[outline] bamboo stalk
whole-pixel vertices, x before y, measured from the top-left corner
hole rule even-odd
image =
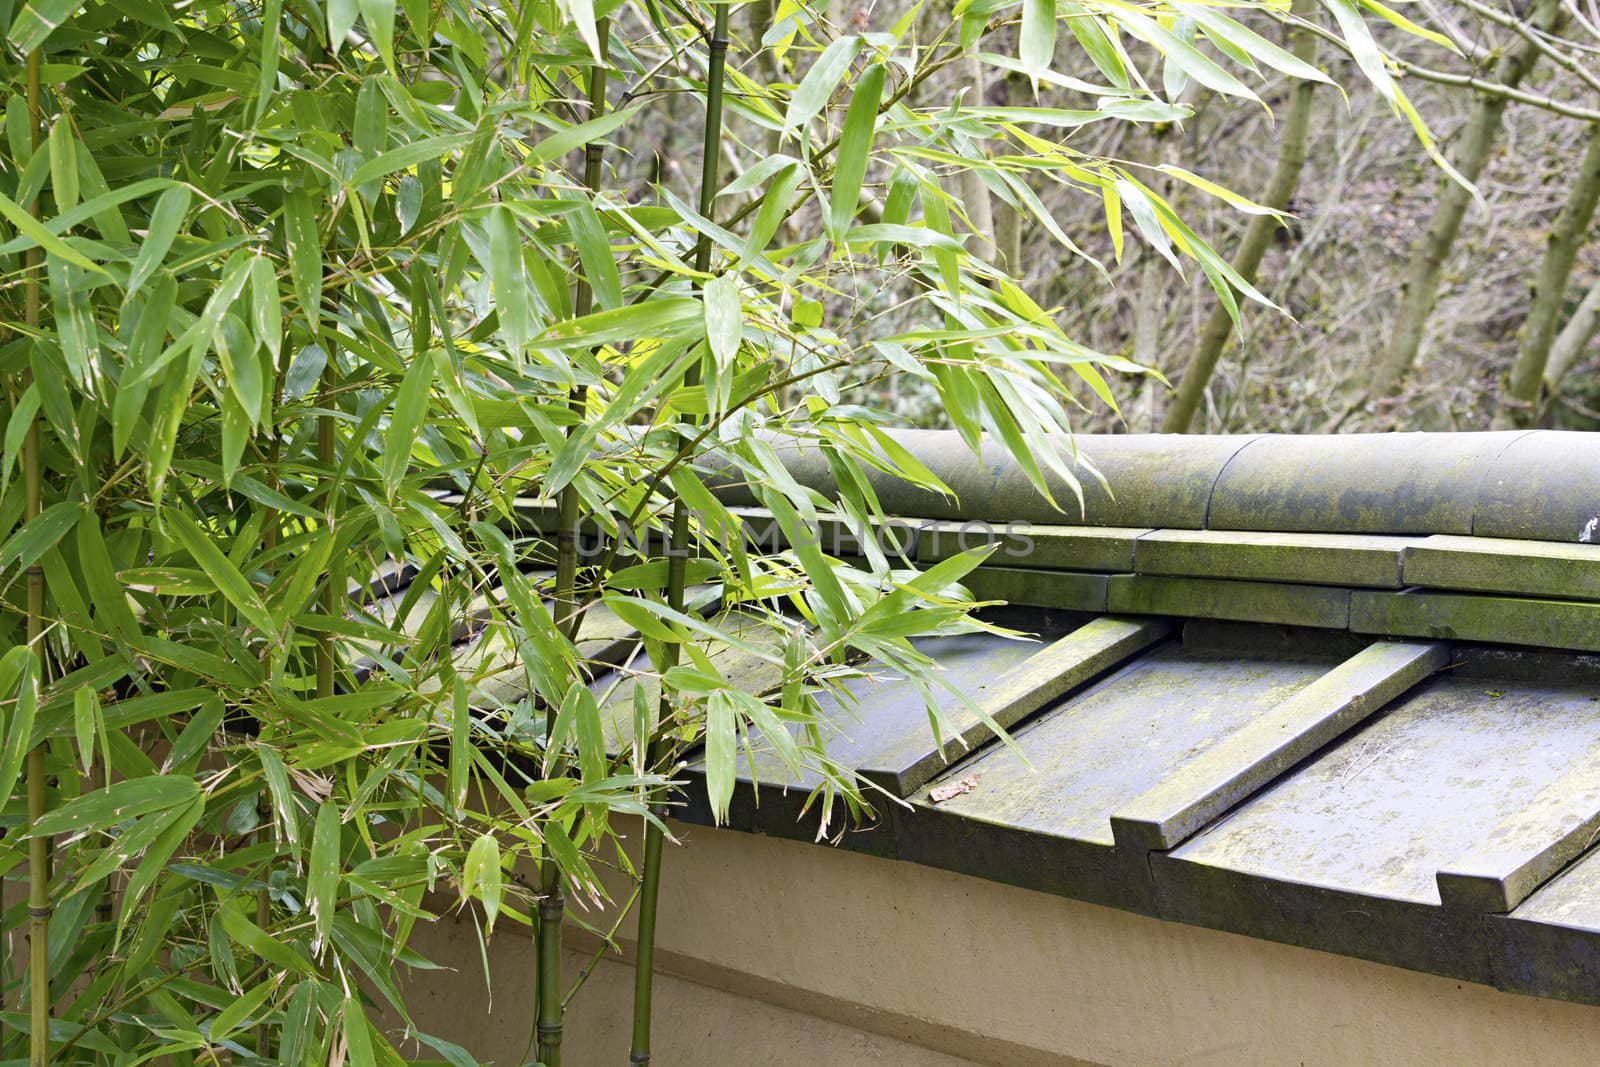
[[[1162,432],[1187,433],[1233,330],[1233,319],[1219,301],[1212,309],[1162,422]],[[1274,169],[1260,202],[1276,210],[1285,210],[1299,182],[1306,159],[1314,82],[1301,80],[1293,86]],[[1280,220],[1273,215],[1257,215],[1252,217],[1231,264],[1237,274],[1252,285]],[[1317,37],[1300,23],[1291,23],[1290,52],[1307,64],[1315,63]],[[1303,19],[1312,16],[1315,4],[1299,0],[1291,10]]]
[[[632,1046],[629,1062],[637,1065],[650,1063],[653,963],[663,835],[659,822],[644,821],[645,840],[636,943]],[[699,210],[703,218],[713,219],[718,183],[718,166],[722,131],[723,87],[728,46],[729,1],[721,0],[715,7],[714,24],[708,50],[707,89]],[[688,510],[681,499],[674,504],[668,553],[668,604],[679,613],[684,607],[688,548]],[[695,268],[702,278],[709,272],[711,249],[710,239],[702,234],[695,249]],[[664,737],[651,746],[650,767],[654,768],[670,760],[675,748]],[[676,664],[679,654],[678,645],[670,644],[664,648],[663,676]],[[663,684],[661,716],[663,723],[670,712],[670,696]],[[665,816],[665,804],[655,805],[657,819]],[[698,373],[692,370],[686,376],[686,384],[692,385]]]
[[[536,928],[538,975],[535,1011],[539,1061],[547,1067],[560,1067],[564,1004],[561,987],[561,948],[564,917],[564,896],[560,864],[547,854],[541,859],[539,919]],[[557,625],[569,640],[575,641],[581,622],[576,593],[580,499],[575,479],[562,488],[558,503],[558,551],[555,596]],[[608,77],[609,18],[596,23],[600,60],[591,68],[588,86],[588,116],[591,120],[604,115]],[[585,146],[584,184],[591,196],[599,190],[602,178],[603,145],[593,141]],[[574,317],[586,316],[593,310],[593,285],[579,272],[573,286]],[[569,394],[569,406],[578,420],[583,419],[587,404],[587,387],[575,386]],[[551,703],[546,709],[545,740],[548,751],[559,708]],[[551,764],[551,774],[561,774],[559,762]]]
[[[49,1025],[52,1010],[47,939],[51,914],[49,887],[52,842],[46,837],[32,836],[29,840],[29,951],[30,1067],[44,1067],[50,1060]],[[26,574],[27,617],[25,634],[35,659],[34,685],[43,678],[44,656],[42,641],[45,586],[42,568],[35,562]],[[21,459],[25,482],[24,521],[30,521],[41,512],[42,500],[39,421],[36,415],[25,434]],[[46,813],[46,771],[43,745],[33,748],[27,756],[27,816],[30,827]],[[38,248],[27,252],[24,285],[24,315],[30,336],[36,338],[41,316],[39,273],[43,261]],[[27,57],[26,76],[27,111],[33,152],[41,146],[40,53],[36,47]],[[36,198],[28,204],[29,215],[39,218],[39,206]]]

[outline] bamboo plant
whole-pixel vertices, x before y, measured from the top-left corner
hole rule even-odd
[[[75,1062],[475,1062],[473,1027],[430,1033],[408,992],[428,974],[413,935],[454,916],[497,952],[537,945],[527,1023],[532,1055],[558,1065],[565,1008],[588,973],[561,974],[565,900],[638,902],[634,1061],[649,1059],[652,952],[673,773],[692,750],[705,760],[712,811],[726,817],[741,757],[816,773],[819,828],[871,816],[870,795],[826,754],[824,699],[856,674],[886,666],[925,685],[933,730],[945,728],[936,678],[910,638],[988,626],[961,582],[981,553],[918,571],[870,535],[882,516],[868,474],[943,486],[888,435],[871,386],[890,373],[924,381],[970,448],[991,437],[1067,512],[1074,507],[1073,411],[1114,400],[1106,373],[1143,370],[1070,339],[1020,279],[980,256],[958,191],[974,182],[1090,272],[1098,267],[1045,208],[1037,189],[1051,182],[1105,204],[1107,235],[1197,263],[1228,308],[1262,297],[1128,165],[1080,152],[1069,133],[1082,125],[1180,121],[1189,114],[1152,72],[1174,64],[1209,90],[1254,105],[1257,71],[1292,66],[1265,35],[1279,8],[1204,9],[1161,0],[964,4],[939,19],[909,8],[838,27],[807,3],[777,3],[760,39],[730,43],[731,4],[644,0],[196,0],[188,5],[34,0],[0,6],[0,76],[12,84],[0,154],[0,370],[13,385],[0,412],[1,870],[29,881],[29,899],[4,913],[8,930],[32,923],[29,964],[5,984],[3,1058]],[[1027,80],[1037,100],[1001,108],[962,98],[950,79],[972,61]],[[787,477],[777,447],[821,449],[839,478],[839,499],[820,500]],[[746,543],[725,495],[741,486],[786,534],[785,543]],[[825,523],[851,530],[862,555],[840,560],[803,533]],[[1339,40],[1369,47],[1363,22],[1343,20]]]

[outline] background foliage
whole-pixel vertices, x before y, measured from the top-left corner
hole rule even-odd
[[[855,12],[681,2],[366,0],[34,2],[0,4],[7,102],[0,166],[0,372],[7,378],[0,480],[3,867],[33,898],[10,897],[4,1055],[65,1062],[400,1062],[421,1055],[470,1064],[473,1052],[409,1028],[402,977],[430,965],[406,946],[416,925],[459,907],[501,938],[539,931],[540,998],[527,1007],[531,1058],[559,1061],[563,897],[598,894],[597,867],[618,866],[641,886],[640,945],[648,946],[655,868],[619,847],[619,830],[653,825],[685,752],[702,744],[713,808],[726,808],[740,751],[760,749],[816,774],[819,833],[866,813],[872,797],[822,754],[818,697],[864,669],[896,669],[925,685],[936,732],[939,682],[909,638],[982,625],[959,581],[981,556],[961,556],[920,575],[865,536],[878,511],[868,469],[941,488],[885,431],[900,388],[924,392],[968,444],[997,439],[1044,492],[1047,473],[1075,486],[1072,420],[1115,401],[1104,372],[1144,373],[1077,340],[1029,276],[1041,262],[1099,284],[1135,244],[1205,280],[1228,313],[1268,301],[1178,215],[1172,189],[1269,214],[1176,159],[1141,164],[1089,146],[1096,135],[1183,122],[1212,94],[1255,108],[1271,78],[1331,79],[1273,41],[1279,24],[1320,26],[1431,151],[1427,132],[1394,81],[1361,11],[1408,24],[1373,0],[1292,14],[1283,5],[1051,0]],[[716,488],[742,484],[793,547],[748,546]],[[823,450],[842,489],[827,501],[793,483],[781,446]],[[865,544],[860,558],[831,558],[805,529],[840,524]],[[1058,221],[1063,198],[1093,211],[1095,232]],[[636,1049],[648,1049],[648,965],[640,981]],[[1000,104],[967,90],[987,78],[1013,86]],[[1004,238],[1004,219],[1050,251]]]

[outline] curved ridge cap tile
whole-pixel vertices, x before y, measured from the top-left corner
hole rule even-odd
[[[986,435],[976,457],[954,430],[893,429],[890,434],[946,483],[955,495],[953,499],[876,472],[869,479],[886,514],[929,519],[1132,527],[1203,529],[1213,489],[1221,472],[1253,435],[1184,435],[1170,434],[1082,435],[1075,438],[1079,455],[1076,469],[1083,502],[1063,479],[1047,473],[1046,480],[1058,508],[1041,496],[1001,444]],[[820,448],[787,445],[777,447],[785,466],[800,484],[829,495],[835,482]],[[731,487],[718,493],[731,503],[754,503],[747,489]]]
[[[1492,465],[1481,483],[1471,531],[1475,536],[1570,543],[1600,543],[1600,432],[1539,430],[1527,433],[1510,443]]]
[[[1212,495],[1208,527],[1215,530],[1392,534],[1471,534],[1486,473],[1523,431],[1471,433],[1409,433],[1329,435],[1267,435],[1240,452],[1220,478]]]

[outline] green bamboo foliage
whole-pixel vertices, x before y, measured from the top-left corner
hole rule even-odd
[[[871,811],[853,774],[824,758],[822,697],[862,670],[890,669],[936,687],[911,638],[980,626],[962,581],[979,554],[918,571],[866,536],[881,514],[868,474],[942,488],[885,433],[869,384],[891,372],[924,381],[971,446],[987,434],[1071,509],[1070,412],[1113,399],[1106,371],[1138,369],[1077,344],[1018,279],[978,257],[958,195],[967,174],[1092,271],[1096,268],[1040,202],[1042,183],[1058,183],[1106,204],[1108,233],[1199,264],[1230,312],[1257,295],[1133,170],[1069,143],[1079,125],[1182,119],[1155,71],[1172,64],[1212,91],[1253,103],[1258,68],[1308,75],[1259,33],[1275,15],[1157,1],[972,5],[930,27],[910,15],[861,33],[826,25],[809,6],[778,4],[755,54],[726,62],[729,4],[565,0],[198,0],[182,6],[90,0],[24,0],[0,8],[8,98],[0,153],[0,372],[12,385],[0,413],[0,865],[30,890],[4,921],[32,936],[26,980],[11,983],[0,1058],[37,1062],[406,1063],[408,1055],[471,1064],[474,1026],[435,1034],[406,993],[427,979],[415,932],[454,916],[497,952],[536,943],[538,994],[526,1021],[541,1062],[559,1064],[563,1010],[593,967],[563,988],[561,929],[568,899],[612,901],[611,933],[639,924],[634,1059],[649,1057],[650,976],[670,771],[693,751],[705,759],[712,810],[726,815],[740,759],[769,758],[819,779],[814,811],[830,831]],[[1031,105],[951,104],[949,75],[971,57],[1040,87]],[[822,451],[839,476],[841,499],[821,502],[788,479],[775,450],[786,441]],[[656,144],[693,110],[702,177],[646,169]],[[747,542],[725,496],[731,482],[791,536],[791,546]],[[803,532],[826,522],[864,538],[865,558],[841,561]],[[643,869],[617,830],[643,824]],[[1196,46],[1164,29],[1182,13],[1194,19]],[[873,292],[917,294],[880,314]],[[1335,23],[1367,55],[1364,25]],[[1003,55],[1018,24],[1027,47]]]

